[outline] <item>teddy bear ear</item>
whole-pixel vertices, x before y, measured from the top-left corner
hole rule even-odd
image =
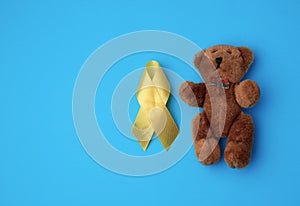
[[[245,64],[245,66],[248,70],[248,68],[251,64],[253,62],[254,58],[253,52],[247,47],[241,46],[243,47],[238,47],[240,51]]]
[[[202,50],[196,54],[194,59],[194,63],[195,67],[199,69],[201,62],[205,54],[205,50]]]

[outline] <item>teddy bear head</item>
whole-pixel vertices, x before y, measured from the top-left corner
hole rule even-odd
[[[254,57],[253,58],[253,53],[249,48],[245,47],[238,47],[226,45],[217,45],[209,48],[200,52],[195,56],[194,63],[196,67],[199,71],[205,81],[210,81],[211,78],[219,78],[223,80],[227,80],[231,83],[236,83],[240,81],[243,77],[247,71],[253,61]]]

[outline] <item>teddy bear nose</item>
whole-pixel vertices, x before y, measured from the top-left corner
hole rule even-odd
[[[216,62],[218,65],[221,64],[222,60],[222,57],[218,57],[214,60],[216,60]]]

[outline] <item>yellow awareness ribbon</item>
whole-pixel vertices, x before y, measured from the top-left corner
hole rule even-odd
[[[136,92],[137,99],[140,105],[140,109],[135,120],[132,130],[133,135],[137,138],[140,144],[145,152],[154,132],[156,133],[160,141],[167,151],[175,139],[179,132],[179,130],[176,124],[166,106],[166,104],[170,95],[170,86],[168,81],[162,69],[157,61],[151,61],[146,64],[146,67],[141,78],[137,93]]]

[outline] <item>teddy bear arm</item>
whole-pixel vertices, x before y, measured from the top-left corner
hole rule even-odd
[[[254,106],[258,101],[260,97],[260,90],[258,86],[254,81],[250,80],[246,80],[236,85],[234,89],[235,95],[236,100],[239,105],[244,108],[248,108]]]
[[[198,83],[198,84],[191,82],[187,81],[183,83],[182,83],[179,89],[179,94],[183,101],[189,105],[195,107],[203,107],[203,105],[205,98],[206,91],[206,87],[204,83]]]

